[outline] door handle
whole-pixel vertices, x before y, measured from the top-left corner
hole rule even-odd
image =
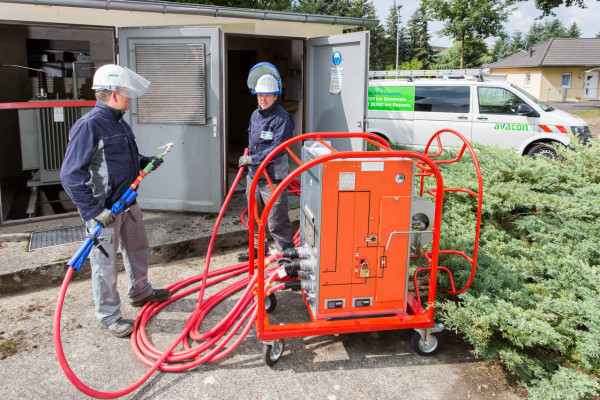
[[[485,121],[489,119],[487,117],[483,117],[481,116],[476,118],[479,120]]]
[[[468,116],[458,116],[457,119],[463,120],[467,120],[468,118]]]

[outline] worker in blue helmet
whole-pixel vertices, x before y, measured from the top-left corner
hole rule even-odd
[[[279,72],[273,65],[264,62],[256,65],[251,69],[248,79],[248,86],[252,93],[257,96],[258,107],[252,114],[248,130],[249,138],[249,154],[241,156],[239,160],[239,167],[248,167],[248,172],[246,188],[246,195],[249,200],[251,183],[258,167],[265,158],[279,145],[292,137],[295,125],[291,116],[277,102],[278,95],[282,94]],[[285,190],[274,204],[268,217],[267,224],[269,232],[275,243],[275,249],[279,252],[294,246],[292,229],[288,214],[288,204],[287,193]],[[281,151],[267,164],[266,171],[275,187],[288,175],[289,171],[288,155],[286,151]],[[254,194],[258,209],[258,215],[261,215],[265,205],[273,192],[265,177],[261,176]],[[249,261],[249,251],[237,255],[238,261]],[[255,223],[255,247],[257,244],[257,236],[258,228]]]

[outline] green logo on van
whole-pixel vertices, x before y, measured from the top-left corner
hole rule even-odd
[[[518,131],[528,131],[529,129],[528,125],[524,124],[519,124],[501,123],[497,123],[494,125],[494,129],[497,130]]]
[[[394,111],[414,111],[415,91],[415,87],[394,86],[396,87],[368,87],[368,110]]]

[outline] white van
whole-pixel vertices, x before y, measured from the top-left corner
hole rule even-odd
[[[522,155],[545,155],[554,158],[557,153],[546,144],[556,142],[567,146],[571,143],[567,133],[574,133],[582,137],[589,137],[589,128],[584,120],[545,104],[516,86],[504,81],[489,79],[408,79],[370,79],[368,91],[368,131],[378,134],[387,140],[418,149],[423,149],[433,134],[439,130],[449,128],[459,132],[471,142],[516,149]],[[449,146],[463,144],[457,142],[443,142]]]

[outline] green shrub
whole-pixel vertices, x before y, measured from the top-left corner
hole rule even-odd
[[[528,389],[532,399],[590,399],[600,394],[600,230],[600,146],[596,140],[587,146],[574,145],[575,150],[558,149],[564,159],[557,161],[541,158],[520,157],[515,152],[494,147],[477,146],[484,184],[484,196],[478,269],[471,288],[459,296],[458,303],[453,296],[440,296],[441,289],[449,289],[447,276],[441,274],[438,294],[439,310],[438,316],[448,328],[460,333],[475,349],[476,353],[490,360],[499,360]],[[441,249],[459,249],[470,255],[474,239],[475,203],[472,197],[461,193],[447,193],[444,207]],[[472,162],[468,161],[442,167],[445,186],[477,189]],[[439,263],[452,269],[458,289],[465,283],[470,271],[460,257],[445,256]]]

